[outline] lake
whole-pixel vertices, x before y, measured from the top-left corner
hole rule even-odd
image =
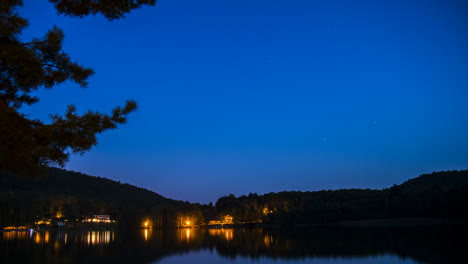
[[[5,231],[0,233],[0,263],[156,263],[160,264],[183,263],[239,263],[276,264],[289,263],[293,264],[306,263],[325,263],[330,264],[383,263],[468,263],[468,233],[466,227],[414,228],[336,228],[295,229],[291,230],[243,229],[203,229],[199,228],[175,229],[153,229],[135,230],[131,232],[94,230],[84,231]]]

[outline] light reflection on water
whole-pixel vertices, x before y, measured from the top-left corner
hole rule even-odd
[[[26,231],[10,231],[2,232],[2,240],[30,240],[37,244],[47,244],[51,242],[67,245],[69,234],[65,231],[35,231],[31,229]],[[94,245],[107,244],[113,242],[115,238],[115,232],[108,230],[106,231],[89,231],[85,233],[81,233],[75,234],[75,242],[78,238],[84,244],[90,245]],[[53,239],[51,238],[53,235]]]
[[[349,229],[327,228],[308,230],[299,229],[291,231],[252,229],[223,229],[179,228],[177,229],[140,229],[127,232],[106,230],[102,231],[29,231],[31,230],[0,232],[0,263],[75,263],[108,261],[114,263],[159,263],[163,264],[178,263],[268,263],[333,263],[337,264],[364,263],[427,263],[468,263],[468,249],[465,238],[468,234],[467,230],[407,229],[396,230],[378,229]]]
[[[143,232],[143,236],[146,243],[149,239],[150,238],[151,238],[152,233],[152,229],[144,229],[142,230]]]
[[[92,245],[107,244],[114,241],[114,232],[112,231],[88,231],[86,235],[83,239],[88,245]]]
[[[209,235],[211,236],[215,236],[223,238],[227,241],[232,240],[234,236],[234,229],[209,229]]]
[[[197,229],[193,228],[178,228],[177,231],[177,240],[182,243],[189,243],[194,240],[197,232]]]
[[[30,234],[31,232],[29,230],[25,231],[21,230],[23,231],[11,231],[3,232],[2,235],[2,239],[5,240],[11,240],[26,239],[30,238]]]

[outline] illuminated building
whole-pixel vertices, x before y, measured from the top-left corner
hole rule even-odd
[[[110,223],[115,222],[115,220],[111,220],[109,215],[94,215],[91,217],[87,217],[82,221],[85,222],[102,223]]]

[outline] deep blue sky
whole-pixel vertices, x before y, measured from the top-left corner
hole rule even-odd
[[[99,16],[80,19],[57,16],[52,6],[45,0],[26,0],[20,13],[30,19],[31,26],[25,31],[24,38],[41,35],[55,23],[65,31],[64,49],[77,61],[96,70],[88,89],[69,84],[39,93],[41,102],[23,110],[32,116],[46,120],[49,113],[64,113],[66,104],[76,104],[79,110],[107,111],[131,98],[139,101],[139,110],[130,116],[128,124],[99,136],[99,145],[85,155],[73,157],[65,168],[143,186],[170,198],[206,203],[230,193],[237,195],[287,190],[313,190],[357,187],[364,188],[381,188],[397,184],[425,172],[468,168],[468,4],[463,0],[320,1],[306,0],[275,1],[271,0],[222,1],[218,0],[159,0],[155,7],[146,7],[128,14],[126,19],[110,22]]]

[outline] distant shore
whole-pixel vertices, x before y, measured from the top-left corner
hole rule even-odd
[[[356,228],[404,228],[427,227],[458,225],[464,225],[468,226],[468,221],[460,220],[433,218],[397,218],[393,219],[375,219],[361,220],[345,221],[320,225],[313,224],[309,225],[299,224],[301,225],[295,225],[283,226],[276,224],[273,225],[269,224],[232,224],[221,227],[212,227],[205,225],[199,226],[199,228],[216,229],[226,229],[249,228],[272,229],[285,228],[322,228],[333,227]],[[82,225],[78,226],[58,227],[50,227],[34,228],[34,227],[18,229],[0,229],[0,232],[23,231],[27,231],[31,230],[38,231],[68,231],[111,230],[117,229],[117,225]],[[154,228],[157,229],[176,229],[181,227],[167,227],[165,228]]]

